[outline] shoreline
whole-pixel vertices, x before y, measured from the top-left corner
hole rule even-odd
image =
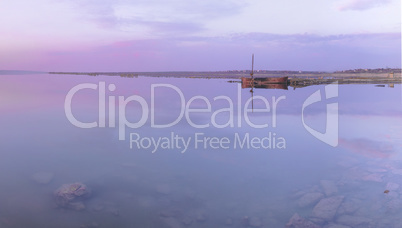
[[[271,73],[260,73],[258,72],[254,74],[254,78],[273,77],[281,77],[288,76],[288,81],[287,85],[296,88],[300,88],[308,86],[326,84],[330,84],[336,82],[339,84],[388,84],[393,86],[393,84],[402,84],[402,80],[401,73],[325,73],[318,72],[316,73],[310,73],[286,74],[283,72],[275,74]],[[137,72],[92,72],[49,72],[49,74],[85,75],[90,76],[118,76],[126,78],[149,77],[180,78],[216,79],[231,79],[229,83],[240,83],[238,80],[244,77],[250,77],[250,75],[246,73],[220,72]]]
[[[333,78],[329,79],[323,78],[318,79],[300,78],[293,78],[289,79],[288,84],[290,86],[296,88],[300,88],[308,86],[317,85],[337,83],[338,84],[388,84],[390,88],[391,87],[393,87],[395,83],[396,84],[402,84],[402,78],[397,78],[374,77],[370,78]]]
[[[148,77],[164,77],[187,78],[205,78],[209,79],[216,78],[239,79],[243,77],[250,77],[250,73],[246,72],[181,72],[48,72],[48,74],[62,74],[77,75],[100,76],[114,76],[127,77],[129,78],[145,76]],[[350,78],[348,79],[357,78],[392,78],[401,78],[401,72],[389,73],[325,73],[321,72],[313,73],[312,72],[306,73],[285,73],[287,72],[271,73],[272,72],[263,73],[255,72],[254,75],[255,78],[268,77],[283,77],[287,76],[289,79],[296,78],[316,78],[314,79],[323,78],[321,79],[330,78]]]

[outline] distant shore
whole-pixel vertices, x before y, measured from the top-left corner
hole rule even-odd
[[[16,75],[33,74],[43,74],[48,72],[32,71],[16,70],[0,70],[0,75]]]
[[[295,88],[298,88],[315,85],[330,84],[335,82],[339,84],[387,84],[392,87],[396,84],[402,84],[401,71],[397,72],[358,72],[354,73],[348,72],[337,72],[333,73],[315,72],[267,72],[254,72],[253,76],[256,78],[269,77],[288,77],[287,86],[291,86]],[[232,79],[230,82],[240,83],[240,81],[234,80],[244,77],[250,77],[250,72],[244,72],[112,72],[63,72],[50,72],[50,74],[86,75],[91,76],[118,76],[127,78],[146,77],[186,78],[220,79]]]
[[[250,72],[248,71],[241,72],[235,71],[230,71],[226,72],[49,72],[49,74],[64,74],[77,75],[100,76],[112,76],[129,77],[127,78],[143,76],[154,77],[163,77],[206,78],[222,78],[239,79],[243,77],[250,77]],[[333,73],[319,72],[305,72],[283,71],[276,72],[275,70],[271,72],[254,72],[254,77],[282,77],[286,76],[290,78],[391,78],[389,77],[397,78],[401,78],[401,72],[380,72],[376,73],[358,72],[354,73],[346,72],[337,72]]]

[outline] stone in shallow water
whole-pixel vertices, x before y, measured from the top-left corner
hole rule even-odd
[[[315,192],[311,193],[307,193],[300,198],[297,202],[299,207],[305,207],[310,206],[316,204],[319,200],[323,198],[325,196],[321,193]]]
[[[334,197],[325,198],[319,201],[319,202],[313,209],[312,213],[312,217],[314,217],[328,221],[332,220],[334,217],[338,209],[344,198],[344,196],[332,196]]]
[[[363,176],[363,178],[362,179],[366,181],[381,182],[383,182],[382,177],[385,175],[377,173],[372,173],[374,174],[371,174]]]
[[[304,191],[300,191],[298,190],[294,192],[291,197],[295,199],[299,198],[306,194],[306,192]]]
[[[360,162],[359,160],[349,157],[343,159],[346,159],[344,160],[343,160],[337,163],[338,165],[343,167],[350,168],[359,164]]]
[[[32,177],[32,179],[36,182],[40,184],[47,184],[51,182],[54,176],[53,173],[47,172],[39,172],[35,173]]]
[[[197,222],[205,222],[207,219],[207,215],[202,211],[197,211],[195,214],[195,218]]]
[[[348,226],[337,224],[332,223],[330,224],[329,224],[323,227],[326,228],[350,228],[352,227]]]
[[[98,228],[99,226],[99,224],[97,223],[93,222],[90,224],[81,225],[80,228]]]
[[[248,224],[249,222],[249,226],[254,227],[261,227],[262,225],[262,220],[258,217],[254,217],[256,216],[250,218]]]
[[[399,197],[399,194],[397,192],[393,191],[386,193],[386,196],[391,199],[394,199]]]
[[[392,182],[388,182],[385,188],[387,190],[394,191],[398,189],[399,188],[399,184],[394,183]]]
[[[63,185],[54,192],[55,199],[58,206],[75,210],[81,210],[85,209],[85,205],[82,201],[87,198],[91,195],[91,191],[88,189],[86,185],[76,182],[78,183],[66,184]]]
[[[167,209],[169,210],[164,210],[159,213],[160,216],[163,217],[178,217],[176,216],[180,213],[176,210],[172,209]]]
[[[167,195],[171,193],[171,189],[169,185],[167,184],[160,184],[156,186],[156,190],[158,193]]]
[[[177,219],[170,217],[168,218],[162,218],[162,219],[167,227],[172,228],[182,228],[183,226]]]
[[[155,199],[155,198],[145,196],[141,196],[137,198],[137,204],[142,207],[150,208],[156,205],[157,205],[157,203]]]
[[[225,222],[226,227],[227,226],[229,226],[233,225],[233,220],[231,218],[227,218]]]
[[[182,224],[186,225],[187,226],[191,225],[193,223],[193,219],[190,217],[186,217],[182,219]]]
[[[375,168],[369,168],[366,170],[372,173],[384,173],[388,171],[387,169]]]
[[[321,228],[321,227],[317,225],[312,222],[307,220],[299,215],[300,214],[295,213],[290,219],[288,223],[286,224],[286,228]]]
[[[341,215],[337,220],[338,223],[346,225],[353,227],[360,226],[368,226],[371,222],[372,220],[368,218],[357,216],[345,215]]]
[[[93,208],[93,211],[98,212],[103,210],[104,208],[104,206],[100,204],[97,204],[99,205],[95,205]]]
[[[120,212],[119,209],[115,208],[111,208],[110,211],[111,214],[117,217],[120,216]]]
[[[398,175],[402,175],[402,169],[394,169],[393,168],[392,173]]]
[[[326,196],[330,196],[336,194],[338,191],[338,189],[336,185],[333,181],[325,180],[321,180],[320,183],[323,189]]]
[[[68,205],[69,208],[74,210],[79,211],[84,210],[86,208],[83,202],[79,201],[75,202],[70,202]]]
[[[402,200],[397,198],[392,198],[391,200],[386,203],[386,207],[388,211],[395,212],[399,211],[402,207]]]
[[[350,199],[348,200],[343,202],[338,209],[337,213],[340,214],[351,214],[357,211],[362,205],[362,201],[358,199]]]

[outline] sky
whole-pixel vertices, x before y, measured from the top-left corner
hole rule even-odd
[[[123,0],[0,0],[0,70],[75,71],[197,71],[243,70],[251,67],[251,54],[255,53],[255,68],[269,70],[301,70],[330,71],[363,68],[401,68],[401,0],[395,0],[274,0]]]

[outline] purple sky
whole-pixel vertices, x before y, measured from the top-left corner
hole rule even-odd
[[[191,0],[85,0],[42,0],[32,1],[24,0],[16,1],[6,0],[0,2],[0,70],[85,71],[206,71],[250,68],[250,57],[253,52],[256,56],[255,65],[257,69],[280,70],[322,70],[327,71],[360,68],[401,67],[401,0],[334,0],[330,1],[308,0],[267,1],[227,0],[216,1],[208,0],[199,1]]]

